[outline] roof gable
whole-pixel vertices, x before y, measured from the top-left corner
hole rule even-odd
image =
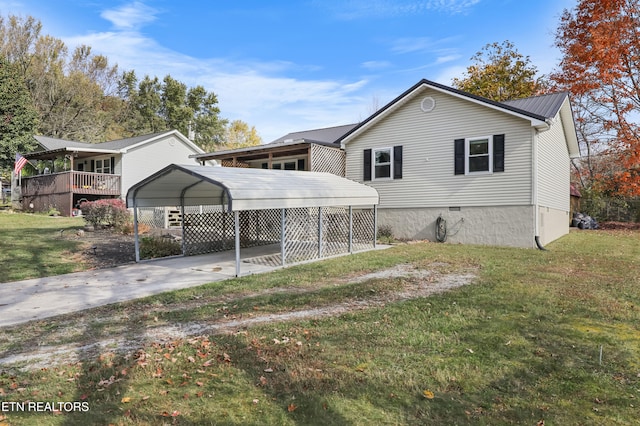
[[[525,109],[521,106],[531,106],[526,104],[520,104],[512,105],[495,101],[450,87],[424,79],[423,79],[396,98],[365,120],[343,135],[338,141],[342,144],[348,143],[349,140],[386,116],[408,101],[422,89],[427,87],[446,94],[463,99],[525,119],[530,121],[532,126],[542,129],[548,128],[548,121],[554,116],[546,116],[540,113],[545,112],[551,109],[544,101],[545,108],[533,108]],[[558,103],[558,98],[554,97],[548,99]],[[566,98],[567,94],[557,94]]]
[[[66,140],[44,136],[33,136],[43,149],[37,152],[60,151],[72,151],[76,149],[88,152],[92,151],[99,152],[117,152],[124,153],[139,146],[150,143],[165,137],[172,135],[176,137],[189,147],[196,153],[204,153],[204,151],[175,129],[169,131],[161,132],[122,139],[111,141],[96,143],[92,143]]]

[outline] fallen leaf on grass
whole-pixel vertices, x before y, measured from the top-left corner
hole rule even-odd
[[[434,397],[434,393],[432,391],[428,390],[424,390],[423,392],[423,396],[427,399],[433,399]]]
[[[121,399],[121,403],[129,403],[131,400],[131,398],[129,397],[124,397]]]
[[[298,408],[295,404],[291,403],[292,404],[289,404],[288,408],[288,412],[292,412],[296,410]]]

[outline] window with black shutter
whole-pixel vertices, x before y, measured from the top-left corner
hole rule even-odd
[[[370,181],[371,179],[371,164],[372,150],[370,149],[365,149],[363,153],[363,180],[366,181]]]
[[[395,146],[392,148],[386,148],[370,149],[364,150],[363,167],[363,180],[366,181],[378,179],[401,179],[403,172],[403,146]]]
[[[460,175],[483,173],[504,172],[505,140],[505,134],[497,134],[497,135],[463,139],[456,139],[454,142],[454,175]]]

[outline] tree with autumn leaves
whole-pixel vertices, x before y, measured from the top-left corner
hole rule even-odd
[[[568,90],[572,96],[577,130],[587,157],[581,169],[581,174],[587,185],[596,191],[610,195],[632,197],[640,195],[640,5],[638,0],[581,0],[573,10],[565,10],[556,33],[556,45],[564,55],[558,69],[551,77],[556,84],[556,89]]]
[[[452,84],[455,88],[499,102],[529,97],[544,92],[547,88],[548,84],[545,78],[537,76],[537,68],[531,63],[530,58],[519,53],[514,44],[508,40],[501,43],[495,43],[487,44],[470,59],[474,62],[467,69],[463,78],[454,78]]]

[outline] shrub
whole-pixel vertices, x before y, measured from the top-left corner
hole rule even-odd
[[[119,199],[102,199],[95,201],[87,201],[80,204],[80,208],[83,216],[86,222],[96,228],[101,226],[110,227],[117,229],[123,229],[131,220],[129,212],[123,200]]]
[[[145,259],[165,257],[182,254],[181,244],[174,239],[163,237],[143,237],[140,241],[140,257]]]
[[[132,221],[128,221],[125,225],[118,229],[122,234],[129,235],[133,235],[134,233],[134,225]],[[150,226],[139,222],[138,225],[138,233],[139,235],[146,234],[150,232],[151,228]]]
[[[378,241],[385,244],[390,244],[394,242],[393,230],[392,230],[391,226],[385,225],[378,227],[377,236]]]

